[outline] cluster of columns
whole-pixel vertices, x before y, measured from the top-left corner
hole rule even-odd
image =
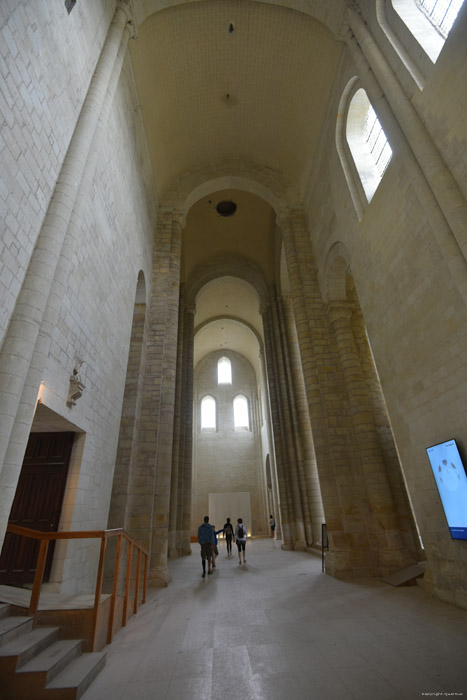
[[[271,288],[269,305],[262,308],[262,314],[265,339],[266,367],[270,397],[274,447],[279,493],[283,546],[287,549],[304,549],[319,544],[321,533],[321,524],[324,520],[309,418],[295,332],[295,326],[288,298],[279,299],[275,289]]]
[[[303,368],[304,399],[300,424],[298,402],[295,420],[307,433],[310,422],[313,439],[308,452],[310,458],[308,471],[299,465],[300,451],[277,452],[279,483],[286,496],[283,515],[290,523],[288,532],[284,526],[284,538],[295,548],[301,548],[307,535],[304,522],[310,515],[306,508],[299,509],[300,497],[311,505],[313,501],[310,492],[314,482],[309,482],[307,494],[306,473],[318,472],[330,546],[327,570],[335,575],[350,574],[383,575],[413,563],[417,557],[412,525],[409,534],[403,537],[402,532],[412,520],[409,507],[403,514],[401,503],[396,508],[396,500],[387,471],[388,465],[375,421],[371,397],[372,387],[365,376],[351,321],[354,308],[346,301],[325,305],[320,292],[304,212],[297,207],[283,209],[278,215],[290,281],[290,298],[295,324],[291,319],[286,327],[290,337],[292,326],[296,327],[296,346],[301,354],[294,364]],[[271,384],[276,387],[276,397],[271,396],[274,429],[289,431],[289,420],[277,405],[277,391],[290,392],[290,378],[274,359],[267,358]],[[277,302],[271,302],[272,309],[265,315],[266,353],[277,353],[279,334],[271,330],[277,311]],[[284,477],[289,474],[288,482],[281,484]]]

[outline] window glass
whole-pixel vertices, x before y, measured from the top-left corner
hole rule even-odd
[[[201,402],[201,429],[216,429],[216,402],[214,398],[210,396],[205,396]]]
[[[248,401],[245,396],[240,395],[235,398],[233,403],[234,411],[234,425],[235,429],[240,429],[244,428],[249,429]]]
[[[365,90],[361,87],[355,93],[350,103],[347,117],[346,132],[347,141],[365,192],[368,202],[370,202],[392,157],[392,150],[374,109],[370,103]]]
[[[232,384],[232,380],[231,363],[229,359],[225,357],[221,357],[218,362],[218,384]]]

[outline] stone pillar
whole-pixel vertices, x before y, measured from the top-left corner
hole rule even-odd
[[[342,369],[345,385],[349,398],[351,416],[358,450],[357,458],[361,475],[362,487],[365,491],[365,501],[368,505],[368,525],[370,529],[370,543],[373,559],[381,576],[415,563],[415,558],[403,547],[394,506],[394,502],[385,471],[385,467],[379,440],[377,435],[373,411],[361,366],[351,324],[353,306],[347,302],[328,302],[327,310],[336,341],[337,349]]]
[[[281,230],[290,284],[290,296],[293,308],[310,421],[313,432],[313,439],[330,548],[326,558],[326,571],[332,575],[370,575],[375,573],[364,518],[364,514],[353,469],[353,441],[345,395],[340,385],[324,304],[321,295],[303,210],[299,207],[282,209],[277,217]]]
[[[278,360],[276,356],[277,350],[272,329],[271,311],[269,307],[261,307],[264,332],[266,363],[266,369],[268,381],[270,399],[272,428],[276,461],[277,479],[280,498],[280,512],[283,546],[287,550],[293,548],[293,538],[292,515],[293,505],[289,489],[287,474],[287,453],[283,428],[280,392],[280,381],[277,368]]]
[[[84,194],[93,174],[100,132],[105,126],[123,62],[130,33],[130,11],[128,5],[122,2],[118,5],[85,99],[46,214],[4,342],[0,359],[0,532],[3,533],[14,495],[35,408],[39,386],[49,351],[52,331],[56,324],[59,302],[63,296],[61,291],[68,278],[72,249],[84,198]]]
[[[309,519],[306,524],[306,534],[308,546],[321,546],[321,526],[325,521],[313,442],[312,429],[309,415],[304,382],[292,305],[289,297],[283,297],[282,302],[285,314],[286,326],[294,389],[294,403],[296,407],[298,431],[295,431],[302,444],[303,458],[303,472],[301,476],[301,487],[309,505]]]
[[[183,554],[191,554],[190,537],[191,509],[192,453],[193,407],[193,361],[194,339],[194,317],[195,307],[189,306],[185,303],[184,286],[182,285],[180,299],[176,402],[172,463],[172,475],[169,540],[169,556],[173,558]]]
[[[180,289],[181,232],[184,217],[171,209],[160,208],[155,244],[151,291],[147,322],[148,336],[141,416],[140,445],[132,508],[131,533],[150,551],[149,585],[166,585],[169,580],[167,561],[172,462],[176,383],[179,297]]]
[[[282,532],[280,510],[280,501],[278,489],[278,482],[274,444],[272,429],[271,403],[266,368],[265,354],[262,348],[260,351],[260,361],[262,376],[262,382],[264,389],[264,399],[263,403],[267,411],[267,416],[265,421],[268,438],[271,479],[273,510],[273,514],[276,522],[275,535],[275,539],[282,539]]]
[[[194,381],[194,318],[196,309],[195,305],[186,305],[185,310],[185,332],[184,355],[184,436],[181,478],[181,489],[182,497],[180,501],[179,532],[180,532],[179,551],[181,555],[191,555],[191,528],[192,494],[193,452],[193,431],[194,409],[193,401]]]
[[[268,334],[268,342],[266,346],[266,357],[274,361],[275,369],[275,386],[277,409],[279,418],[278,433],[274,430],[276,445],[278,437],[281,442],[283,481],[287,482],[288,506],[288,521],[282,520],[284,535],[284,548],[302,549],[306,548],[304,501],[300,486],[299,465],[302,460],[300,445],[295,438],[294,404],[293,387],[290,378],[290,371],[288,366],[287,345],[283,326],[282,311],[276,299],[275,290],[272,290],[268,314],[263,314],[263,324],[265,315]],[[288,522],[289,538],[285,536],[285,522]],[[281,505],[283,502],[283,497],[281,492]]]

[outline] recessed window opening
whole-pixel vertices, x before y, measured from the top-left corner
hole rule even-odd
[[[248,401],[246,397],[242,395],[240,395],[235,398],[233,403],[234,415],[234,427],[236,430],[249,429]]]
[[[216,402],[214,398],[210,396],[205,396],[201,402],[201,430],[216,430]]]
[[[446,39],[452,27],[464,0],[415,0],[417,7],[422,11],[432,24],[440,33]]]
[[[381,125],[364,89],[360,88],[355,93],[349,105],[346,127],[346,133],[347,141],[367,199],[370,202],[392,157],[392,151]]]
[[[393,7],[433,63],[435,63],[444,45],[446,39],[465,0],[392,0]]]
[[[217,367],[218,371],[218,384],[232,384],[232,380],[231,363],[227,357],[223,357],[219,359]]]

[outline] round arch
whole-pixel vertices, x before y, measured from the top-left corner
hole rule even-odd
[[[327,27],[336,38],[341,38],[343,35],[343,28],[346,24],[346,0],[335,0],[331,3],[323,3],[322,0],[252,0],[255,2],[273,5],[296,11],[307,15],[318,21]],[[164,9],[179,5],[185,4],[187,0],[131,0],[131,4],[133,12],[133,17],[136,29],[148,18],[152,15]],[[191,0],[192,3],[197,2],[201,2],[203,0]]]
[[[251,163],[229,162],[223,162],[210,165],[189,172],[177,179],[176,183],[169,187],[162,198],[160,205],[164,207],[170,207],[182,212],[186,216],[191,207],[202,198],[217,191],[228,189],[237,189],[249,192],[263,199],[273,208],[276,213],[287,204],[299,201],[299,197],[295,189],[278,174],[266,168],[258,167]]]
[[[258,266],[246,257],[229,253],[222,253],[209,259],[195,268],[187,284],[186,291],[187,303],[193,305],[196,303],[196,297],[200,290],[209,282],[221,277],[229,276],[238,278],[250,284],[258,295],[261,304],[266,304],[268,297],[268,293],[267,282],[263,273]]]

